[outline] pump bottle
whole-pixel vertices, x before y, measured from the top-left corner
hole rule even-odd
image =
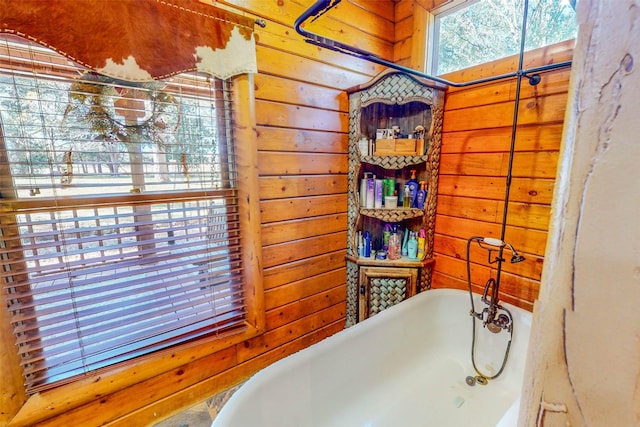
[[[419,184],[416,178],[416,170],[411,170],[411,177],[407,182],[406,186],[407,185],[409,186],[409,190],[410,206],[408,206],[413,208],[416,207],[416,198],[419,188]]]

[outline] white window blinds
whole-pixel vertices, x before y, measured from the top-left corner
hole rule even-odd
[[[231,134],[231,111],[227,83],[197,74],[181,74],[164,81],[130,84],[83,70],[53,52],[7,36],[0,43],[0,188],[2,195],[0,215],[2,278],[29,393],[70,381],[86,373],[199,337],[216,335],[240,326],[246,315],[243,289],[234,158]]]

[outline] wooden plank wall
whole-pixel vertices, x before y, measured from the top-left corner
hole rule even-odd
[[[267,27],[258,31],[257,48],[259,73],[256,77],[256,113],[258,139],[265,298],[268,332],[238,347],[239,354],[253,372],[263,366],[261,359],[274,360],[269,354],[275,353],[279,358],[341,330],[344,325],[346,286],[345,252],[346,246],[347,202],[348,100],[344,89],[366,81],[382,70],[378,66],[304,43],[291,27],[292,23],[313,1],[275,2],[230,0],[228,3],[267,21]],[[374,1],[343,1],[320,21],[306,26],[309,30],[350,43],[390,59],[393,51],[393,3]]]
[[[427,23],[431,21],[429,12],[454,0],[397,0],[395,10],[395,21],[396,19],[393,62],[400,65],[422,71],[425,69],[426,56],[428,48],[428,42]]]
[[[150,405],[125,419],[124,424],[139,420],[144,422],[154,411],[169,415],[244,380],[262,368],[344,329],[346,289],[346,271],[345,267],[347,210],[348,100],[344,89],[370,80],[382,69],[378,66],[308,44],[293,29],[294,20],[312,4],[311,0],[290,1],[228,0],[220,3],[234,11],[266,20],[266,28],[256,27],[258,74],[254,75],[255,85],[257,134],[266,318],[266,333],[229,349],[232,361],[219,367],[218,372],[171,396],[171,402]],[[393,51],[393,4],[388,2],[351,0],[341,2],[336,10],[306,28],[356,45],[391,60]],[[196,399],[193,394],[193,388],[199,392]]]
[[[503,214],[516,85],[515,78],[461,89],[449,88],[446,97],[434,250],[436,259],[433,286],[467,289],[466,240],[472,236],[500,237]],[[550,204],[552,199],[567,96],[570,68],[543,73],[540,85],[531,86],[525,78],[522,83],[513,164],[513,177],[510,192],[505,240],[527,259],[523,262],[511,265],[508,251],[501,275],[501,299],[530,310],[538,293],[549,224]],[[512,57],[442,76],[452,81],[460,82],[509,72],[517,69],[517,57]],[[573,40],[530,52],[525,57],[523,69],[572,59]],[[487,280],[496,275],[495,264],[489,266],[487,253],[473,244],[471,273],[475,292],[481,292]]]
[[[259,74],[254,75],[258,142],[260,193],[267,333],[210,355],[194,354],[180,367],[168,369],[134,385],[109,394],[97,393],[79,407],[69,406],[75,397],[62,395],[47,404],[54,417],[38,425],[88,425],[150,425],[243,380],[264,367],[341,330],[344,326],[346,221],[348,104],[344,89],[367,81],[382,70],[378,66],[305,43],[294,31],[293,22],[314,1],[292,0],[201,0],[267,21],[266,29],[256,27]],[[437,286],[462,287],[464,239],[471,234],[495,235],[503,190],[505,151],[514,84],[504,83],[450,93],[447,100],[435,252],[437,258],[434,282]],[[524,252],[529,261],[508,269],[503,288],[518,304],[527,306],[537,293],[566,92],[567,72],[550,73],[536,89],[527,88],[522,103],[524,124],[517,145],[518,153],[507,239]],[[394,16],[404,22],[413,12],[413,1],[343,0],[335,10],[307,28],[369,51],[387,59],[410,63],[418,55],[412,37],[420,32],[420,23],[411,17],[411,36],[406,31],[409,26],[395,27]],[[477,283],[482,283],[488,271],[476,263]],[[494,74],[496,69],[482,67],[473,72]],[[551,53],[540,56],[541,61],[549,60]]]
[[[266,20],[266,28],[256,27],[257,51],[259,72],[254,76],[256,103],[260,205],[266,314],[266,332],[262,335],[210,355],[194,354],[191,361],[116,392],[106,395],[100,394],[78,407],[71,407],[74,398],[61,396],[56,402],[50,402],[51,415],[59,414],[38,425],[149,425],[197,403],[244,380],[261,368],[344,329],[346,286],[345,256],[346,242],[348,119],[348,100],[344,89],[366,82],[383,70],[379,66],[305,43],[292,27],[295,19],[312,4],[313,0],[231,0],[225,1],[201,0],[245,15]],[[393,1],[343,0],[336,9],[308,28],[358,46],[389,60],[393,58]]]
[[[446,95],[434,252],[436,260],[432,286],[467,289],[466,240],[473,235],[500,237],[503,213],[516,84],[514,79],[463,89],[450,88]],[[521,89],[519,123],[517,133],[505,239],[527,258],[524,262],[516,264],[505,263],[501,277],[501,299],[530,310],[537,297],[547,237],[548,223],[566,103],[570,69],[545,73],[539,86],[533,87],[525,81]],[[415,69],[424,69],[427,35],[423,24],[429,19],[427,11],[446,4],[451,0],[398,0],[395,9],[396,24],[393,62]],[[452,73],[441,77],[458,83],[517,70],[517,56]],[[573,40],[527,53],[523,66],[527,68],[570,60],[573,52]],[[495,266],[487,263],[487,252],[475,248],[471,253],[473,290],[481,293],[488,278],[496,275]]]
[[[348,100],[344,89],[369,80],[382,69],[378,66],[305,43],[291,27],[294,21],[313,1],[285,1],[275,2],[230,0],[226,3],[268,21],[265,29],[257,29],[258,73],[255,77],[260,190],[267,333],[237,346],[238,362],[245,365],[246,374],[250,374],[272,362],[333,334],[344,327],[346,289],[345,251],[346,247],[347,204]],[[320,21],[306,26],[309,30],[351,43],[387,58],[392,58],[393,3],[372,1],[343,1]]]

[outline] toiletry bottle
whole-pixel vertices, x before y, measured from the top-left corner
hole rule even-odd
[[[420,181],[420,188],[417,193],[415,201],[415,207],[419,209],[424,209],[425,202],[427,193],[426,188],[426,182],[424,181]]]
[[[364,238],[364,257],[370,258],[371,254],[371,237],[369,232],[365,230],[363,240]]]
[[[374,209],[378,209],[382,208],[383,195],[384,191],[383,180],[381,179],[374,179],[375,184],[374,195]]]
[[[417,259],[418,245],[418,243],[416,237],[416,233],[413,231],[411,231],[407,246],[408,246],[408,257],[413,260]]]
[[[411,202],[409,185],[405,185],[404,187],[403,200],[403,208],[410,208],[411,206]]]
[[[409,185],[410,207],[416,207],[416,199],[417,193],[419,189],[419,184],[416,178],[416,170],[411,170],[411,177],[407,182],[408,187]]]
[[[375,198],[375,178],[370,173],[367,178],[366,187],[366,199],[365,206],[368,210],[374,208]]]
[[[385,178],[383,184],[383,203],[385,207],[386,208],[390,208],[387,204],[386,198],[388,197],[392,197],[394,195],[395,185],[395,180],[392,178]],[[397,203],[396,201],[396,206],[390,206],[393,208],[397,207]]]
[[[368,174],[369,173],[364,173],[362,180],[361,178],[360,187],[360,196],[359,194],[360,207],[362,208],[366,207],[367,186]]]
[[[426,234],[424,229],[420,229],[417,241],[418,244],[417,249],[417,257],[422,260],[423,258],[424,260],[425,252],[426,238]]]
[[[385,195],[388,196],[393,196],[395,191],[395,179],[393,178],[387,178],[386,182],[386,186]]]
[[[398,233],[398,228],[397,224],[393,224],[391,233],[389,237],[388,259],[392,260],[401,259],[401,236],[399,232]]]
[[[404,237],[402,245],[401,254],[403,256],[408,256],[408,238],[409,232],[408,228],[405,228],[404,233]]]
[[[388,251],[389,249],[389,240],[391,233],[391,225],[387,222],[384,226],[383,231],[382,246],[382,250]]]

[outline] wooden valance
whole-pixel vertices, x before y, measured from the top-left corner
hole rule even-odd
[[[54,2],[38,0],[0,0],[0,32],[18,35],[54,50],[77,63],[104,75],[123,80],[142,82],[165,78],[185,71],[201,71],[223,79],[239,74],[257,72],[253,20],[194,0],[58,0]]]

